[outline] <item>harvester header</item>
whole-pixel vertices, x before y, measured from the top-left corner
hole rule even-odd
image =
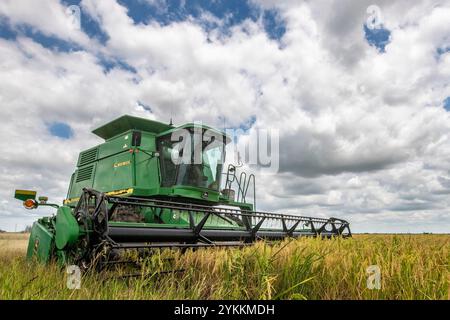
[[[41,218],[33,224],[30,237],[27,256],[45,262],[54,259],[60,262],[89,266],[100,254],[106,261],[116,257],[118,252],[130,249],[175,248],[190,248],[220,246],[239,246],[248,245],[259,239],[280,240],[289,237],[314,236],[328,237],[337,236],[351,236],[348,221],[335,218],[326,219],[256,211],[255,175],[239,172],[237,166],[229,165],[224,169],[226,145],[231,141],[223,132],[207,126],[196,124],[186,124],[178,127],[151,120],[125,115],[92,131],[105,141],[101,144],[81,152],[74,172],[71,177],[66,198],[61,206],[47,203],[47,197],[40,197],[36,202],[36,191],[16,190],[15,197],[24,202],[25,208],[34,209],[42,205],[56,207],[56,216]]]

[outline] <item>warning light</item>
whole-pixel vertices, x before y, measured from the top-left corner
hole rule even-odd
[[[38,206],[36,201],[32,199],[28,199],[24,201],[23,204],[26,209],[34,209],[38,207],[36,206]]]

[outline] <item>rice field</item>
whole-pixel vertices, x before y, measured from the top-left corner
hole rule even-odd
[[[131,271],[126,267],[101,272],[89,271],[82,275],[80,289],[67,289],[68,274],[65,269],[54,264],[44,265],[29,263],[24,259],[27,243],[27,234],[0,234],[0,299],[309,299],[449,299],[450,263],[450,235],[357,235],[350,239],[335,239],[331,240],[309,239],[288,240],[270,245],[261,242],[242,249],[205,249],[184,252],[174,251],[155,252],[147,258],[129,257],[138,262],[137,273],[134,277],[126,277]],[[380,277],[375,277],[378,270]]]

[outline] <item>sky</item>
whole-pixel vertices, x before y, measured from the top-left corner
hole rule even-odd
[[[339,217],[350,221],[353,232],[450,232],[450,1],[434,0],[407,1],[325,0],[306,1],[244,0],[101,0],[63,1],[1,0],[0,5],[0,133],[0,229],[11,231],[23,229],[38,218],[53,213],[50,209],[27,211],[12,197],[16,188],[33,189],[59,203],[64,199],[80,151],[103,141],[89,132],[124,113],[166,122],[172,117],[175,124],[198,121],[214,126],[246,129],[239,139],[243,143],[251,133],[261,128],[279,130],[279,171],[275,174],[259,174],[256,180],[258,209],[323,217]]]

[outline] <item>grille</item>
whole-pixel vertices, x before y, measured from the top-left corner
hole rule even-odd
[[[77,183],[83,181],[90,180],[92,176],[94,166],[92,165],[78,170],[77,177],[76,181]]]
[[[98,149],[99,148],[95,148],[81,153],[78,165],[80,167],[95,161],[97,159]]]

